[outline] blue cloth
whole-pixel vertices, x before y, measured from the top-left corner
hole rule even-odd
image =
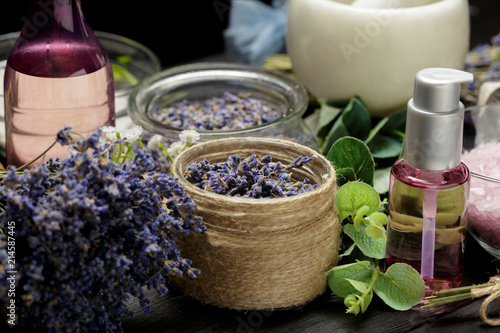
[[[286,44],[285,40],[288,11],[288,0],[274,0],[270,6],[256,0],[233,0],[231,7],[228,27],[224,32],[224,36],[226,55],[233,61],[246,64],[255,65],[262,65],[267,57],[277,53],[286,53]]]

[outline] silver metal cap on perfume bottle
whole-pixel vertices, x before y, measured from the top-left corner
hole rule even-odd
[[[458,70],[446,68],[428,68],[418,72],[415,77],[414,96],[408,103],[405,142],[404,158],[407,164],[415,168],[429,170],[446,170],[456,168],[461,161],[464,109],[463,105],[460,101],[460,83],[472,82],[473,74]]]

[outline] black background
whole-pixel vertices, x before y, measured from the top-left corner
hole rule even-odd
[[[133,39],[145,45],[158,55],[164,67],[179,63],[189,62],[207,56],[224,52],[222,32],[228,25],[230,0],[211,0],[141,1],[106,0],[102,1],[81,0],[82,9],[89,24],[93,30],[109,32]],[[21,18],[27,14],[30,0],[0,0],[0,34],[21,30],[23,23]]]
[[[195,61],[202,58],[224,53],[223,31],[227,28],[229,21],[230,0],[187,0],[165,1],[123,1],[113,0],[99,1],[81,0],[83,10],[90,25],[94,30],[105,31],[121,35],[135,40],[149,47],[158,55],[164,67]],[[481,43],[488,43],[491,37],[500,32],[500,0],[470,0],[471,12],[471,47]],[[21,30],[22,25],[22,18],[27,12],[29,0],[1,0],[0,9],[0,34]],[[261,0],[266,3],[271,0]]]

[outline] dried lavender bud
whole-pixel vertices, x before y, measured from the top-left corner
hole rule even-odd
[[[466,101],[472,103],[477,103],[477,98],[478,90],[483,82],[492,81],[496,82],[500,81],[500,33],[491,38],[491,44],[479,44],[472,48],[468,53],[465,60],[465,70],[473,74],[474,74],[474,81],[466,85],[462,92],[462,98]]]
[[[263,101],[250,96],[250,93],[243,92],[236,95],[229,92],[225,92],[222,97],[215,97],[202,101],[197,101],[185,100],[174,103],[165,108],[157,110],[152,114],[153,119],[164,124],[179,128],[195,130],[226,130],[243,129],[268,123],[277,119],[283,115],[276,108],[272,107]]]
[[[291,176],[290,169],[302,167],[306,163],[310,162],[313,158],[299,156],[294,162],[286,166],[279,162],[273,163],[270,155],[259,157],[252,155],[243,160],[237,155],[231,155],[224,164],[215,163],[211,164],[206,160],[195,162],[189,165],[185,173],[186,178],[197,187],[211,192],[228,196],[255,198],[267,198],[286,197],[295,195],[309,191],[317,187],[317,184],[310,184],[307,178],[300,181],[294,180]]]

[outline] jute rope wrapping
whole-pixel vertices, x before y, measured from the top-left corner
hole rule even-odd
[[[197,279],[175,278],[174,283],[195,299],[208,304],[226,308],[242,310],[263,310],[285,308],[304,304],[323,293],[327,286],[326,272],[337,263],[340,240],[340,221],[334,205],[334,200],[337,189],[335,170],[323,156],[310,148],[287,141],[263,138],[231,138],[198,144],[181,153],[174,162],[173,174],[198,206],[196,214],[202,216],[207,229],[207,235],[190,234],[177,240],[177,245],[183,256],[192,260],[194,266],[202,271]],[[292,169],[294,178],[302,179],[306,176],[319,187],[311,191],[289,198],[257,199],[230,197],[202,190],[187,181],[183,174],[189,164],[207,159],[210,163],[223,162],[232,154],[238,154],[242,159],[254,154],[261,156],[270,154],[273,160],[288,164],[300,155],[312,157],[313,160],[300,169]]]
[[[494,285],[488,287],[473,289],[471,291],[471,297],[476,298],[487,296],[483,302],[480,309],[480,314],[483,321],[489,325],[494,326],[500,326],[500,318],[492,319],[488,317],[486,312],[487,308],[492,301],[496,299],[500,299],[500,275],[498,275],[490,278],[489,283],[494,283]]]

